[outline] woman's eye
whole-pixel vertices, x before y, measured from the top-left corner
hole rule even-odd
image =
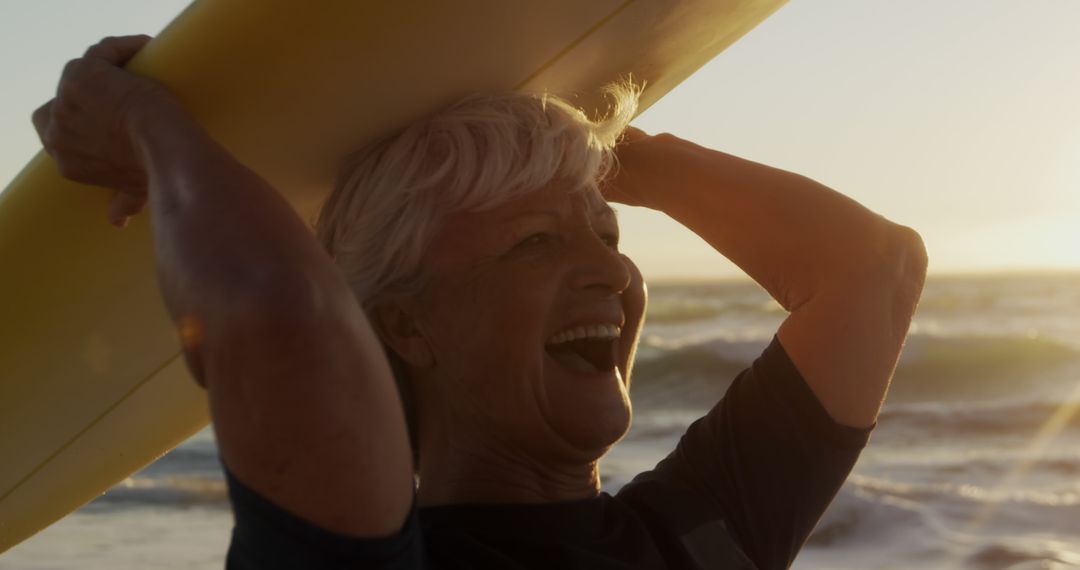
[[[549,234],[543,233],[537,233],[529,236],[518,243],[518,247],[525,247],[546,244],[550,239]]]
[[[607,233],[600,236],[604,243],[613,249],[617,249],[619,244],[619,235],[615,234]]]

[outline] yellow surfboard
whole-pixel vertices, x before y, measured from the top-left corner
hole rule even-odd
[[[337,157],[476,90],[519,89],[559,93],[590,113],[603,112],[600,87],[627,74],[644,83],[643,110],[781,6],[785,0],[420,0],[388,1],[198,0],[131,61],[129,68],[167,85],[214,136],[240,160],[274,184],[309,221],[332,181]],[[157,289],[148,216],[138,216],[124,232],[104,223],[109,190],[77,185],[59,177],[49,157],[39,153],[0,197],[0,553],[54,522],[170,450],[209,422],[205,394],[189,377]]]

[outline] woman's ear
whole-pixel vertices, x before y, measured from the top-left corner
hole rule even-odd
[[[372,324],[382,341],[402,359],[409,366],[419,368],[427,368],[434,365],[434,356],[426,339],[421,332],[414,317],[412,304],[404,300],[393,299],[375,303],[371,306],[369,314]]]

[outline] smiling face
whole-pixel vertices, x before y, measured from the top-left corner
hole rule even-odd
[[[418,393],[422,418],[439,417],[439,424],[486,437],[544,460],[589,460],[597,458],[626,433],[632,420],[627,378],[644,310],[645,295],[640,273],[618,250],[619,229],[614,213],[594,188],[573,192],[555,184],[483,212],[454,214],[443,224],[427,256],[428,280],[423,292],[409,305],[408,314],[421,348],[411,351],[411,376]]]

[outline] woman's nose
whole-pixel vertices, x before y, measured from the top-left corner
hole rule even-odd
[[[591,236],[587,239],[581,240],[576,258],[577,265],[574,284],[576,288],[602,290],[608,294],[620,294],[630,286],[632,276],[629,269],[617,249],[604,241],[600,236],[590,232]]]

